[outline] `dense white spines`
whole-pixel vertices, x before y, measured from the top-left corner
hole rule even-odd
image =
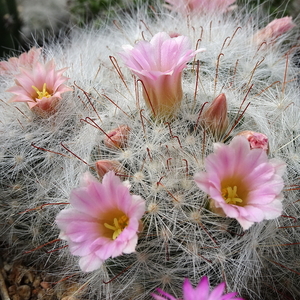
[[[182,280],[187,277],[196,284],[203,275],[209,276],[212,286],[226,280],[228,291],[235,291],[247,299],[281,299],[280,292],[287,297],[298,295],[295,261],[299,261],[298,228],[294,227],[299,214],[299,203],[296,191],[300,168],[297,149],[299,145],[299,89],[296,81],[297,67],[292,64],[291,44],[282,44],[290,35],[285,33],[274,45],[254,45],[251,37],[261,25],[259,20],[247,14],[204,15],[197,18],[188,18],[168,12],[157,7],[155,18],[150,18],[141,11],[136,20],[129,17],[116,22],[117,26],[97,31],[93,29],[75,33],[73,38],[63,47],[56,45],[44,47],[46,60],[54,58],[59,68],[68,67],[66,74],[74,91],[65,93],[57,113],[46,119],[36,117],[24,103],[16,104],[7,103],[10,95],[4,91],[13,84],[13,77],[1,77],[1,157],[1,215],[6,221],[2,229],[3,235],[19,255],[43,245],[42,250],[50,251],[63,246],[62,242],[47,243],[58,237],[58,231],[54,223],[55,216],[66,205],[71,190],[78,186],[79,176],[88,169],[95,174],[95,161],[102,159],[118,160],[122,166],[121,178],[130,182],[132,193],[140,195],[146,200],[146,213],[135,253],[108,260],[98,271],[88,274],[79,271],[76,258],[72,257],[67,248],[51,253],[36,250],[28,253],[29,257],[48,262],[50,270],[60,279],[75,274],[73,280],[84,287],[80,292],[90,299],[150,299],[150,293],[159,287],[181,298]],[[237,222],[219,216],[208,210],[208,197],[197,188],[193,180],[194,173],[203,169],[204,158],[209,154],[216,139],[200,127],[201,109],[205,102],[210,102],[221,93],[225,93],[228,102],[229,128],[222,138],[226,140],[240,131],[249,129],[267,134],[270,144],[270,156],[281,158],[287,162],[288,168],[285,178],[284,217],[256,224],[244,233]],[[198,54],[199,71],[196,63],[188,65],[183,74],[184,98],[177,117],[169,122],[159,122],[153,119],[143,103],[141,86],[121,62],[118,55],[124,45],[144,38],[148,40],[159,31],[174,32],[188,36],[196,47],[206,47],[206,52]],[[104,143],[105,133],[124,124],[131,128],[126,148],[121,149],[107,148]]]

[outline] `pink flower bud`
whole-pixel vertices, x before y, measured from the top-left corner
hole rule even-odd
[[[172,39],[173,38],[183,35],[182,34],[175,32],[170,32],[169,35]]]
[[[227,102],[226,97],[224,93],[221,94],[215,98],[209,107],[203,114],[203,119],[202,123],[205,127],[207,129],[216,137],[218,138],[222,136],[226,131],[228,127],[229,121],[228,122],[227,107]]]
[[[120,172],[122,170],[122,166],[118,161],[108,160],[99,160],[95,162],[96,170],[99,176],[102,177],[107,173],[110,171],[114,171],[116,173]]]
[[[127,125],[122,125],[112,130],[107,133],[107,135],[104,140],[104,144],[109,148],[122,148],[126,147],[130,129]]]
[[[251,149],[255,149],[260,148],[267,152],[268,154],[269,148],[268,137],[265,135],[261,133],[246,130],[246,131],[239,132],[237,135],[240,135],[246,137],[249,142],[250,146]]]
[[[273,42],[280,36],[293,28],[295,25],[292,21],[292,17],[287,17],[276,19],[271,22],[264,28],[258,31],[253,37],[253,39],[256,44],[260,44],[264,42],[272,43]]]

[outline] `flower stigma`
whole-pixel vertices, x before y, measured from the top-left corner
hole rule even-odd
[[[121,233],[128,224],[129,218],[125,215],[123,215],[119,218],[114,218],[113,221],[113,225],[107,224],[109,223],[104,223],[104,226],[109,229],[112,230],[113,230],[112,239],[115,240]]]
[[[32,87],[36,92],[38,96],[38,99],[41,99],[45,97],[48,98],[52,97],[51,96],[46,89],[46,83],[44,83],[43,86],[43,88],[41,92],[37,87],[33,86]]]
[[[232,204],[236,205],[237,203],[241,203],[244,201],[238,196],[237,191],[237,186],[232,187],[228,186],[227,188],[223,188],[222,191],[222,196],[225,200],[227,204]]]

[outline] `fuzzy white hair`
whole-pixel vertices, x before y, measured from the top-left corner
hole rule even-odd
[[[166,10],[158,3],[149,13],[147,5],[140,7],[137,12],[121,17],[105,28],[87,28],[77,31],[62,45],[44,45],[43,52],[47,60],[54,58],[58,68],[69,67],[66,72],[74,92],[64,93],[57,114],[45,119],[35,116],[24,103],[8,103],[10,96],[5,90],[13,84],[13,76],[1,76],[0,81],[0,128],[1,216],[2,236],[18,256],[27,251],[26,257],[34,258],[37,262],[47,262],[47,268],[60,279],[73,275],[72,280],[78,284],[77,294],[86,299],[149,299],[158,286],[180,298],[182,283],[187,276],[195,285],[203,275],[209,276],[212,286],[225,280],[228,291],[234,291],[249,300],[266,299],[286,299],[299,297],[298,289],[300,254],[298,217],[300,201],[297,193],[300,170],[299,158],[300,110],[300,96],[298,82],[299,69],[292,60],[296,49],[290,32],[283,34],[271,45],[256,45],[251,38],[257,30],[265,26],[267,19],[245,8],[222,15],[214,13],[193,17],[179,15]],[[203,104],[211,101],[221,93],[225,93],[228,102],[229,128],[219,140],[225,142],[241,130],[251,130],[267,134],[270,145],[270,157],[282,158],[287,164],[282,216],[276,219],[257,223],[244,233],[235,220],[218,216],[207,209],[208,197],[196,187],[193,178],[195,172],[202,170],[205,157],[212,152],[212,145],[217,140],[201,127],[198,119]],[[50,252],[66,244],[59,241],[47,245],[59,235],[54,221],[57,213],[67,205],[70,191],[77,186],[82,173],[88,170],[95,174],[94,163],[101,159],[119,160],[125,170],[133,193],[143,196],[147,203],[147,212],[143,220],[144,225],[135,253],[110,259],[98,270],[91,273],[84,273],[79,270],[76,257],[72,256],[66,248]],[[148,40],[159,31],[173,32],[190,37],[195,48],[205,47],[207,51],[197,54],[194,62],[188,65],[183,74],[184,98],[177,119],[166,123],[154,121],[143,103],[140,85],[118,56],[124,44],[134,45],[139,40]],[[131,127],[126,149],[109,149],[104,143],[105,132],[125,124]]]

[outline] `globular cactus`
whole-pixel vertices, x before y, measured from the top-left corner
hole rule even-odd
[[[195,286],[203,276],[208,276],[213,287],[225,281],[228,292],[233,291],[248,300],[297,298],[299,277],[299,203],[297,193],[299,186],[299,105],[298,68],[292,59],[298,46],[294,43],[291,19],[285,19],[289,26],[283,31],[280,24],[266,36],[261,34],[269,21],[268,17],[261,18],[244,7],[225,12],[209,11],[196,14],[169,10],[158,3],[148,16],[146,6],[139,9],[136,17],[126,15],[101,30],[81,29],[62,45],[45,45],[38,60],[45,64],[53,59],[57,70],[67,68],[64,74],[70,79],[65,83],[72,91],[65,90],[54,110],[46,115],[38,114],[25,103],[9,103],[12,95],[5,90],[13,86],[20,67],[34,70],[35,63],[28,67],[20,66],[20,61],[13,67],[2,63],[1,83],[1,201],[2,237],[15,253],[24,260],[46,263],[46,269],[60,280],[77,286],[73,296],[86,299],[151,299],[157,287],[178,298],[182,297],[182,283],[187,277]],[[79,183],[84,173],[88,172],[98,178],[100,186],[106,171],[113,171],[129,189],[131,195],[136,195],[145,201],[145,212],[141,219],[135,251],[104,260],[94,271],[80,269],[70,238],[58,219],[73,205],[74,194],[88,190]],[[276,212],[273,219],[265,208],[261,209],[262,217],[247,217],[247,227],[239,217],[228,217],[226,209],[222,209],[212,194],[201,190],[196,183],[200,173],[206,171],[208,156],[239,141],[247,145],[244,131],[264,134],[250,146],[264,149],[248,149],[246,153],[259,153],[260,159],[252,167],[263,168],[269,166],[270,175],[262,187],[269,191],[256,202],[269,203],[266,197],[272,192],[276,200]],[[177,50],[184,47],[194,53],[184,64],[181,76],[182,94],[178,107],[165,115],[156,114],[152,107],[150,87],[145,83],[145,74],[172,73],[172,68],[161,70],[174,53],[162,56],[160,62],[153,63],[158,69],[147,70],[141,61],[149,59],[151,53],[145,51],[157,33],[165,37],[170,46],[184,37],[191,42],[190,48],[179,42]],[[239,205],[236,188],[228,189],[220,191],[226,205]],[[142,45],[145,52],[139,52],[140,65],[127,63],[125,55]],[[232,150],[232,161],[228,157],[228,174],[231,164],[239,163],[237,168],[242,172],[248,162]],[[106,222],[105,227],[114,231],[113,239],[118,240],[121,219],[126,223],[121,217],[114,224]]]

